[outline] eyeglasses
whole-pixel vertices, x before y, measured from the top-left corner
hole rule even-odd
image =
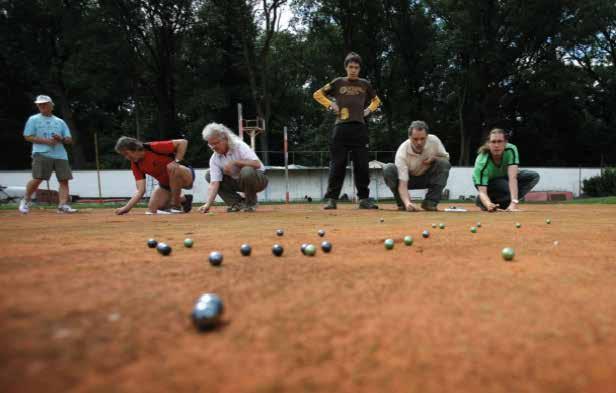
[[[218,145],[223,141],[219,139],[219,140],[214,141],[210,143],[208,143],[208,145],[211,149],[215,149],[213,148]]]
[[[492,140],[490,141],[489,142],[489,143],[494,144],[501,144],[505,143],[505,140]]]

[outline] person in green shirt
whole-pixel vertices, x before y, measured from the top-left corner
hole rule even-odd
[[[489,133],[487,142],[479,148],[473,171],[473,181],[479,193],[475,204],[484,211],[493,212],[500,210],[509,211],[519,211],[518,205],[520,200],[539,182],[539,173],[529,170],[519,170],[519,156],[516,146],[508,142],[508,135],[503,129],[494,128]]]

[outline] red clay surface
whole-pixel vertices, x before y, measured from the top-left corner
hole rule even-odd
[[[264,206],[255,214],[217,212],[213,215],[145,216],[142,209],[118,218],[111,210],[86,210],[71,216],[36,210],[24,217],[13,211],[2,211],[0,277],[0,392],[396,392],[614,392],[616,383],[616,206],[526,205],[522,213],[404,213],[393,211],[359,211],[346,204],[335,212],[324,212],[317,206]],[[195,299],[203,292],[218,292],[227,306],[223,325],[210,333],[197,333],[188,317]],[[316,231],[322,227],[334,246],[333,253],[306,257],[298,252],[301,242],[321,243]],[[173,246],[172,256],[162,257],[144,244],[150,236]],[[221,268],[210,267],[206,258],[211,250],[223,251],[225,258]],[[499,251],[506,246],[514,247],[517,256],[512,263],[502,261]],[[240,257],[239,247],[244,241],[253,245],[252,257]],[[283,243],[286,252],[280,259],[271,255],[272,244]],[[382,241],[390,236],[397,241],[393,251],[385,251]],[[401,244],[406,234],[415,237],[411,248]],[[195,240],[193,249],[181,245],[186,236]],[[468,228],[479,220],[483,224],[475,235]],[[444,230],[430,228],[432,223],[446,223]],[[420,237],[423,228],[431,231],[429,240]],[[275,236],[276,228],[285,228],[284,238]]]

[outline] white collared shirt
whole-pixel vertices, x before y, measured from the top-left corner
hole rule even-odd
[[[266,169],[254,151],[244,142],[241,142],[232,149],[230,148],[226,154],[221,154],[214,152],[211,157],[209,165],[210,171],[210,181],[222,181],[224,173],[223,170],[225,165],[231,161],[240,160],[254,160],[259,161],[260,167],[256,169],[264,173]],[[233,179],[238,179],[241,168],[234,166],[233,171],[230,175]]]
[[[425,146],[421,153],[417,153],[413,151],[410,139],[408,139],[399,146],[395,156],[395,164],[397,168],[399,181],[408,181],[410,176],[421,176],[428,170],[429,166],[422,164],[424,160],[436,158],[440,158],[449,160],[449,155],[439,138],[432,134],[428,134]]]

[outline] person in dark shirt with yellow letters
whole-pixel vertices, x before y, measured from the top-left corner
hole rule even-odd
[[[348,152],[351,152],[355,177],[355,183],[359,200],[359,209],[379,209],[369,195],[369,143],[368,130],[365,118],[377,109],[381,102],[369,81],[358,77],[361,66],[361,58],[358,54],[351,52],[346,57],[343,63],[348,76],[335,79],[314,93],[313,98],[326,108],[336,113],[336,122],[330,140],[330,167],[327,191],[325,195],[326,202],[325,209],[336,209],[345,176]]]

